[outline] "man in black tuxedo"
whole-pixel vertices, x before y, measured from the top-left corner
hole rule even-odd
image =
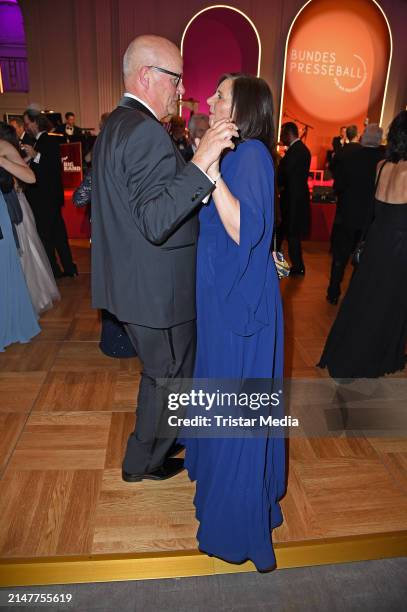
[[[300,140],[297,125],[291,122],[287,122],[281,126],[281,141],[288,149],[279,164],[277,174],[277,181],[280,197],[281,223],[277,233],[278,250],[285,237],[288,243],[288,252],[292,266],[290,272],[292,276],[305,274],[305,268],[302,256],[301,237],[308,233],[310,220],[310,197],[308,185],[308,178],[311,160],[311,153],[304,143]]]
[[[332,141],[332,146],[334,154],[336,155],[341,152],[344,146],[348,141],[346,133],[346,126],[342,126],[340,129],[340,133],[339,135],[334,137]]]
[[[58,139],[48,135],[49,123],[48,119],[38,111],[29,109],[24,112],[25,131],[35,139],[34,146],[22,145],[36,178],[36,183],[27,186],[26,195],[33,212],[38,232],[50,262],[55,277],[70,276],[77,276],[77,268],[73,261],[61,209],[64,203],[64,195],[61,172],[61,160]],[[57,262],[55,250],[58,255],[62,264],[63,272]]]
[[[335,156],[339,154],[342,150],[345,144],[348,142],[346,134],[346,126],[341,126],[340,130],[339,135],[334,137],[332,141],[332,150],[327,151],[327,158],[328,164],[332,174],[334,174],[335,166]]]
[[[381,145],[383,130],[376,124],[369,124],[362,135],[361,144],[357,141],[357,126],[350,126],[347,131],[350,142],[344,146],[339,158],[334,184],[338,197],[337,209],[332,234],[332,261],[330,281],[327,292],[327,300],[334,305],[338,303],[340,292],[340,286],[349,258],[357,243],[371,222],[374,214],[374,192],[376,169],[378,162],[385,157],[385,149]]]
[[[128,482],[137,482],[143,479],[161,480],[173,476],[183,468],[183,461],[172,457],[176,452],[177,428],[163,436],[161,426],[165,420],[167,401],[157,397],[158,380],[192,378],[195,349],[195,269],[198,222],[197,214],[202,202],[214,188],[214,183],[205,172],[219,157],[224,148],[233,147],[232,140],[238,133],[231,121],[223,121],[207,132],[191,162],[185,163],[175,144],[158,120],[177,111],[177,97],[185,92],[182,83],[182,58],[178,48],[168,40],[155,36],[140,36],[130,44],[124,56],[123,69],[126,92],[107,120],[93,150],[92,233],[92,294],[94,307],[106,309],[126,324],[126,330],[143,364],[143,370],[139,392],[135,432],[130,435],[123,463],[122,478]]]
[[[63,135],[65,143],[82,142],[82,131],[79,127],[75,125],[75,114],[72,112],[66,112],[65,115],[65,123],[60,125],[55,129],[55,133]]]

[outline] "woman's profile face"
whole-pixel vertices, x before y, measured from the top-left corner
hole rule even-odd
[[[218,120],[231,118],[233,87],[233,79],[225,79],[218,87],[215,93],[211,97],[206,100],[210,108],[210,114],[209,121],[210,127]]]

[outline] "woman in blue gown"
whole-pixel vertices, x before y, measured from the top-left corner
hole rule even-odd
[[[24,276],[17,248],[19,246],[17,232],[11,221],[8,207],[4,197],[10,198],[7,202],[12,203],[13,196],[18,203],[17,196],[13,191],[14,177],[26,183],[35,183],[35,176],[33,172],[21,158],[10,143],[0,139],[0,352],[13,342],[29,342],[40,330]]]
[[[4,350],[7,346],[15,342],[20,342],[24,343],[30,341],[32,337],[38,334],[40,330],[23,273],[13,234],[12,226],[3,194],[0,190],[0,321],[0,352]]]
[[[197,351],[194,379],[236,379],[283,379],[283,318],[278,278],[270,251],[274,217],[274,167],[270,152],[273,145],[272,97],[269,87],[262,79],[240,75],[224,75],[215,93],[208,101],[211,109],[210,125],[230,117],[238,127],[240,136],[234,149],[225,154],[220,167],[217,162],[207,172],[217,183],[209,204],[201,209],[197,264]],[[253,561],[259,570],[271,569],[276,564],[271,539],[271,530],[283,521],[278,501],[285,492],[285,451],[284,438],[247,435],[243,437],[224,438],[218,437],[185,439],[186,450],[185,465],[192,480],[196,480],[195,507],[200,525],[197,536],[200,550],[231,562]]]

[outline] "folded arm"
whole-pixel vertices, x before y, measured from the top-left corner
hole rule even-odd
[[[21,157],[15,147],[6,141],[2,141],[0,145],[0,167],[2,167],[16,178],[25,183],[35,183],[36,179],[34,173]]]

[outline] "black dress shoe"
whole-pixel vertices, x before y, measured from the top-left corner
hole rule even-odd
[[[127,482],[139,482],[146,479],[159,481],[168,479],[181,472],[184,468],[184,464],[183,459],[169,458],[165,460],[163,465],[150,472],[146,473],[142,475],[138,474],[131,474],[122,469],[122,479]]]
[[[329,303],[333,305],[337,305],[338,304],[339,296],[333,297],[327,296],[326,298]]]
[[[290,270],[290,275],[288,276],[304,276],[305,274],[305,269],[304,267],[302,268],[291,267]]]
[[[65,277],[69,277],[74,278],[72,277],[78,276],[78,270],[76,264],[73,264],[73,266],[70,272],[64,272],[63,275]]]
[[[181,444],[177,443],[176,443],[172,445],[167,454],[167,457],[173,457],[177,455],[185,449],[185,446]]]

